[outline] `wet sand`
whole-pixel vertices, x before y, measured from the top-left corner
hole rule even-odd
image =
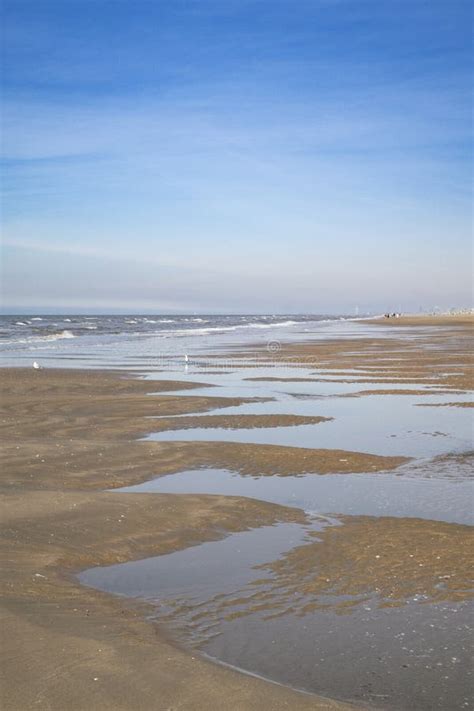
[[[435,602],[446,601],[454,602],[472,599],[471,571],[474,563],[474,530],[470,527],[423,520],[382,517],[340,517],[341,524],[310,535],[317,542],[295,548],[278,560],[260,567],[262,571],[272,573],[271,586],[264,594],[271,600],[270,607],[274,612],[292,606],[298,615],[319,607],[344,612],[368,599],[374,589],[378,592],[377,604],[381,607],[399,606],[415,595],[422,595],[425,601]],[[259,580],[258,585],[263,586],[265,580]],[[341,602],[340,597],[350,597]]]
[[[245,475],[321,474],[391,470],[408,461],[407,457],[388,457],[344,450],[302,450],[292,447],[226,442],[163,442],[137,441],[156,427],[153,418],[162,416],[162,428],[183,427],[183,420],[205,412],[250,402],[250,398],[192,395],[197,384],[163,381],[144,381],[119,373],[49,370],[0,369],[2,419],[2,553],[6,562],[2,595],[1,701],[5,709],[189,709],[343,709],[351,706],[299,692],[219,666],[178,648],[160,627],[146,620],[150,608],[143,602],[122,598],[79,585],[75,573],[83,569],[165,554],[224,538],[230,533],[283,524],[304,525],[308,517],[300,509],[234,496],[139,494],[105,491],[191,468],[224,466]],[[340,590],[358,584],[361,593],[377,584],[396,605],[404,595],[429,586],[444,565],[433,563],[423,570],[407,567],[404,558],[409,542],[415,540],[422,561],[433,560],[433,538],[446,530],[441,523],[411,522],[409,527],[380,517],[375,524],[361,518],[329,530],[323,548],[315,541],[313,552],[296,549],[266,569],[277,577],[282,604],[287,604],[287,592],[303,580],[309,597],[328,592],[310,577],[311,562],[317,554]],[[443,329],[411,339],[374,339],[317,344],[297,344],[282,348],[279,358],[312,363],[321,370],[373,369],[390,377],[408,376],[424,386],[427,375],[445,391],[467,390],[472,381],[469,347],[470,329],[463,323],[449,344]],[[441,554],[458,580],[453,590],[449,583],[438,596],[468,595],[463,584],[469,527],[455,525],[442,539]],[[212,427],[272,427],[268,416],[250,420],[223,414],[203,415]],[[372,540],[379,540],[385,563],[373,571],[365,557]],[[298,424],[297,416],[273,416],[273,426]],[[397,586],[390,588],[393,560],[400,560]],[[357,575],[348,572],[357,559]],[[322,422],[316,410],[312,424]]]
[[[81,582],[105,591],[148,599],[160,624],[190,649],[308,691],[366,703],[375,708],[426,711],[467,708],[471,692],[472,592],[472,527],[422,519],[362,516],[337,516],[337,521],[314,517],[305,525],[289,523],[233,535],[222,541],[201,544],[198,548],[116,566],[93,568],[80,575]]]
[[[150,415],[174,415],[237,404],[233,399],[149,394],[181,387],[170,382],[142,381],[118,374],[52,370],[0,369],[3,444],[2,449],[2,551],[5,561],[2,598],[2,707],[18,711],[31,708],[84,709],[226,708],[231,695],[234,709],[273,708],[343,709],[343,705],[309,696],[219,667],[177,649],[145,619],[145,606],[94,591],[79,585],[72,573],[87,567],[115,563],[177,550],[239,531],[284,521],[303,522],[306,516],[299,510],[236,497],[207,496],[139,495],[105,492],[104,488],[134,484],[161,472],[179,471],[187,466],[235,457],[236,465],[249,467],[249,447],[222,447],[136,442],[135,437],[148,431]],[[336,467],[336,457],[315,453],[315,460],[323,467]],[[366,457],[385,468],[393,459]],[[280,452],[288,468],[290,453]],[[354,466],[365,460],[354,454]]]

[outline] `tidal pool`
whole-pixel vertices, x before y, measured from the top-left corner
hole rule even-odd
[[[275,383],[264,383],[265,387],[252,390],[244,386],[241,391],[238,387],[200,388],[192,391],[192,395],[243,397],[259,398],[235,407],[211,410],[203,415],[269,415],[288,414],[302,416],[320,416],[333,419],[322,423],[287,427],[256,427],[252,429],[232,429],[199,427],[199,415],[192,415],[194,426],[188,429],[151,432],[146,438],[155,441],[219,441],[248,442],[258,444],[275,444],[305,448],[336,448],[381,455],[397,455],[424,458],[455,452],[464,452],[473,449],[473,409],[453,407],[417,407],[421,404],[467,401],[467,395],[443,395],[432,393],[425,395],[371,395],[360,397],[325,396],[315,399],[308,397],[294,397],[295,393],[281,392],[275,388]],[[150,430],[154,421],[160,418],[150,418]]]
[[[472,460],[465,466],[462,461],[457,467],[455,462],[448,468],[446,463],[410,463],[400,468],[397,474],[381,472],[374,474],[355,474],[284,476],[245,476],[223,469],[207,469],[189,470],[156,478],[138,485],[122,488],[117,491],[143,493],[209,494],[243,496],[302,509],[307,512],[323,515],[336,513],[341,514],[422,518],[453,523],[474,524],[474,481],[467,479],[466,467],[472,467]],[[451,476],[459,479],[455,481],[441,477],[423,478],[441,469],[443,464],[448,469]]]
[[[465,558],[470,552],[466,526],[421,520],[386,517],[345,517],[334,518],[314,517],[306,525],[282,524],[231,535],[220,541],[207,543],[171,554],[82,572],[80,582],[112,593],[140,598],[150,603],[150,616],[168,627],[175,641],[230,665],[300,689],[340,699],[367,703],[382,709],[440,710],[469,708],[471,673],[472,610]]]

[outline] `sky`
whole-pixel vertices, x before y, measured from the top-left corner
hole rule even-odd
[[[2,312],[42,311],[260,313],[341,313],[459,307],[472,305],[471,121],[472,103],[472,9],[468,0],[3,0],[2,147]]]

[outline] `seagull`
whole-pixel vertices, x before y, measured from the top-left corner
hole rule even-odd
[[[184,359],[187,364],[189,361],[188,355],[186,354],[185,353]]]
[[[36,369],[41,369],[41,367],[35,360],[33,363],[33,368]]]

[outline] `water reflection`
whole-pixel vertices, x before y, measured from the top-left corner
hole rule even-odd
[[[88,571],[81,575],[82,582],[111,592],[142,597],[154,605],[155,616],[169,626],[176,638],[215,658],[290,685],[329,696],[372,703],[381,708],[440,709],[465,709],[470,689],[470,637],[472,630],[471,588],[467,573],[472,562],[472,530],[465,526],[423,520],[382,517],[343,517],[335,520],[320,517],[305,526],[287,524],[236,534],[225,539],[161,557]]]
[[[325,476],[310,474],[296,477],[262,476],[245,476],[223,469],[208,469],[190,470],[157,478],[135,486],[123,488],[119,491],[132,492],[210,494],[243,496],[288,506],[294,506],[313,513],[324,514],[329,512],[356,515],[390,516],[422,518],[455,523],[473,524],[474,520],[474,482],[468,480],[472,472],[472,456],[448,457],[420,462],[412,462],[399,468],[396,474],[386,472],[351,475],[340,474]]]

